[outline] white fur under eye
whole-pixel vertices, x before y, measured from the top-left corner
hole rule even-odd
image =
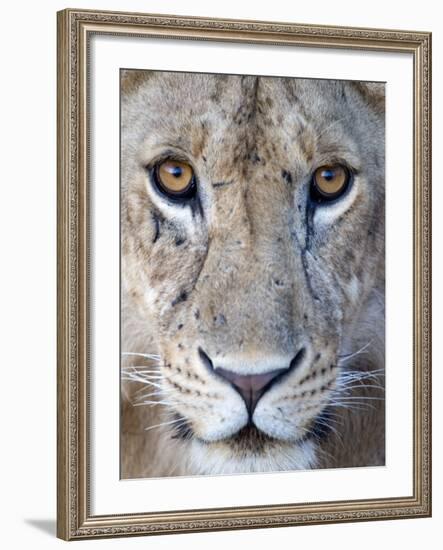
[[[196,228],[195,219],[193,216],[192,211],[189,205],[185,203],[179,203],[175,204],[169,201],[167,197],[163,197],[153,189],[153,186],[146,175],[143,176],[149,197],[158,209],[163,213],[164,217],[183,229],[189,237],[195,236]]]
[[[357,176],[354,180],[350,189],[344,196],[333,203],[329,204],[325,204],[317,207],[314,216],[314,225],[319,226],[332,224],[335,220],[350,208],[355,200],[359,192],[360,185]]]

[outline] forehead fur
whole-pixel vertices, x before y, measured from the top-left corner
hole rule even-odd
[[[195,156],[203,155],[205,151],[210,154],[209,162],[214,162],[222,146],[227,155],[233,155],[237,169],[242,156],[247,158],[256,153],[255,149],[260,145],[272,155],[272,150],[287,151],[288,159],[299,159],[309,165],[314,159],[328,156],[333,148],[336,156],[348,154],[357,162],[357,156],[365,155],[365,162],[376,163],[384,142],[384,127],[380,122],[384,116],[384,85],[375,83],[359,83],[336,81],[224,75],[169,73],[128,70],[122,72],[122,118],[123,144],[129,140],[132,146],[143,143],[146,154],[157,147],[177,147]]]
[[[219,103],[221,99],[232,98],[235,106],[235,97],[243,93],[249,88],[257,88],[257,83],[273,95],[281,95],[291,102],[296,102],[308,97],[313,111],[322,103],[330,104],[330,100],[334,97],[342,102],[346,93],[356,94],[360,96],[360,100],[368,103],[379,114],[383,114],[384,108],[385,87],[383,83],[373,83],[286,78],[188,73],[177,73],[153,71],[123,70],[121,74],[121,85],[124,102],[134,98],[138,92],[142,101],[148,89],[150,98],[161,102],[162,106],[172,106],[177,103],[182,107],[188,106],[194,110],[198,110],[202,103],[209,101]]]

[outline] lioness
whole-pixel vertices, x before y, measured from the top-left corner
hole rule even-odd
[[[121,454],[122,478],[137,477],[257,472],[312,468],[384,465],[384,85],[372,83],[126,70],[121,75],[121,146],[122,420]]]

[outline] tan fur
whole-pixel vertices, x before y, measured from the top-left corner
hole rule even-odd
[[[384,464],[384,409],[381,373],[358,381],[347,395],[340,390],[346,371],[380,371],[384,366],[384,85],[296,79],[126,71],[122,72],[122,352],[158,355],[158,359],[123,355],[124,378],[135,378],[130,366],[145,366],[154,384],[124,381],[122,405],[122,477],[231,473],[325,467],[377,465]],[[302,347],[305,351],[301,364],[284,382],[271,388],[259,401],[253,418],[260,431],[244,427],[247,419],[243,400],[235,390],[207,369],[197,351],[202,348],[216,365],[244,374],[257,374],[286,366]],[[197,175],[199,193],[196,207],[171,205],[153,189],[148,167],[164,154],[188,160]],[[335,162],[346,162],[356,173],[352,189],[335,204],[308,208],[309,182],[315,168]],[[314,422],[330,402],[340,398],[350,406],[332,408],[332,432],[322,438],[308,437]],[[360,353],[348,361],[342,357],[363,348]],[[154,403],[134,406],[140,399]],[[358,401],[358,396],[377,398]]]

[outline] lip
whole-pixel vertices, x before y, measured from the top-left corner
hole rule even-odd
[[[252,422],[248,422],[243,428],[231,435],[222,439],[215,441],[209,441],[202,439],[204,438],[194,436],[199,442],[208,445],[224,443],[232,447],[240,447],[244,451],[259,452],[270,446],[283,443],[284,441],[270,436],[259,429]]]
[[[280,444],[288,444],[293,445],[314,439],[318,442],[327,438],[331,431],[330,422],[331,419],[330,412],[331,407],[327,405],[323,410],[310,420],[308,432],[294,439],[281,438],[270,435],[257,427],[251,419],[248,423],[235,433],[217,440],[206,440],[200,436],[196,436],[189,427],[192,434],[189,438],[194,438],[203,444],[208,445],[220,443],[224,443],[233,446],[241,445],[244,450],[249,446],[251,451],[259,451],[266,446]],[[252,446],[255,441],[256,447]]]

